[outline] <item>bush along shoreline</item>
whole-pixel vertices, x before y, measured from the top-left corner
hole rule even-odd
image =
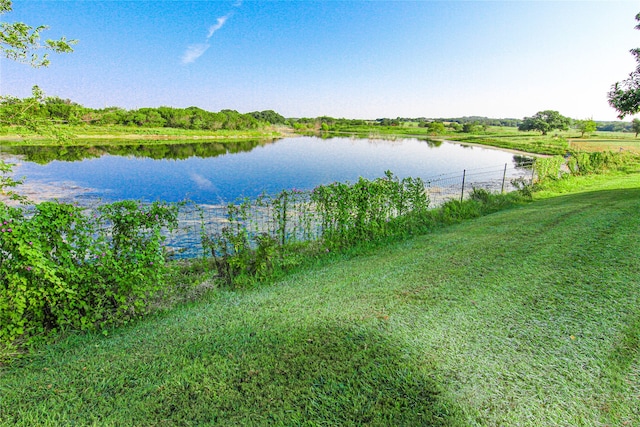
[[[12,207],[0,202],[0,349],[0,361],[23,347],[27,347],[63,330],[93,330],[123,323],[148,312],[150,296],[162,289],[167,265],[162,243],[164,239],[163,229],[171,230],[176,227],[178,206],[159,203],[145,206],[133,201],[122,201],[100,207],[92,212],[73,205],[54,202],[44,202],[30,207]]]

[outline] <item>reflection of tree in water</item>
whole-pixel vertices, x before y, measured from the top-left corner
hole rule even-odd
[[[513,156],[513,160],[515,164],[515,167],[520,168],[525,168],[530,169],[532,165],[534,162],[534,157],[516,154]]]
[[[82,146],[17,146],[3,147],[3,151],[16,155],[22,155],[28,161],[40,164],[46,164],[54,160],[63,161],[78,161],[91,158],[98,158],[104,155],[127,156],[156,159],[169,159],[178,160],[193,157],[208,158],[230,153],[248,152],[259,146],[265,145],[273,142],[273,140],[241,140],[237,141],[190,143],[170,143],[172,144],[142,142],[121,144]]]

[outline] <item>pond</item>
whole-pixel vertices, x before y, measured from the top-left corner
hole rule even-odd
[[[244,141],[225,144],[215,143],[179,144],[138,143],[126,145],[81,147],[0,147],[3,158],[19,162],[14,172],[17,177],[27,177],[22,191],[34,200],[112,201],[126,199],[175,202],[187,199],[202,204],[220,204],[246,197],[252,198],[264,193],[276,193],[284,189],[311,189],[319,185],[334,182],[356,182],[360,176],[368,179],[381,178],[388,169],[399,177],[422,177],[435,195],[445,188],[460,188],[465,170],[466,187],[477,186],[500,190],[503,184],[508,188],[510,179],[531,173],[520,167],[521,159],[506,151],[445,141],[430,141],[411,138],[393,140],[338,138],[292,137],[273,141]]]

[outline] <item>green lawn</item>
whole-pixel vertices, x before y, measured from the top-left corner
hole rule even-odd
[[[640,175],[612,175],[608,180],[588,178],[565,188],[567,194],[553,197],[549,190],[533,202],[326,265],[305,269],[269,286],[243,291],[214,290],[199,301],[113,331],[109,336],[72,334],[0,371],[0,425],[284,425],[598,426],[640,425]]]

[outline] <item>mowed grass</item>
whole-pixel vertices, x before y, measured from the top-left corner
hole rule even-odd
[[[0,424],[5,425],[179,425],[278,425],[591,426],[640,425],[640,174],[588,181],[589,191],[548,198],[442,229],[427,235],[295,273],[279,282],[256,289],[240,291],[215,290],[202,300],[113,331],[110,335],[70,335],[0,371]]]

